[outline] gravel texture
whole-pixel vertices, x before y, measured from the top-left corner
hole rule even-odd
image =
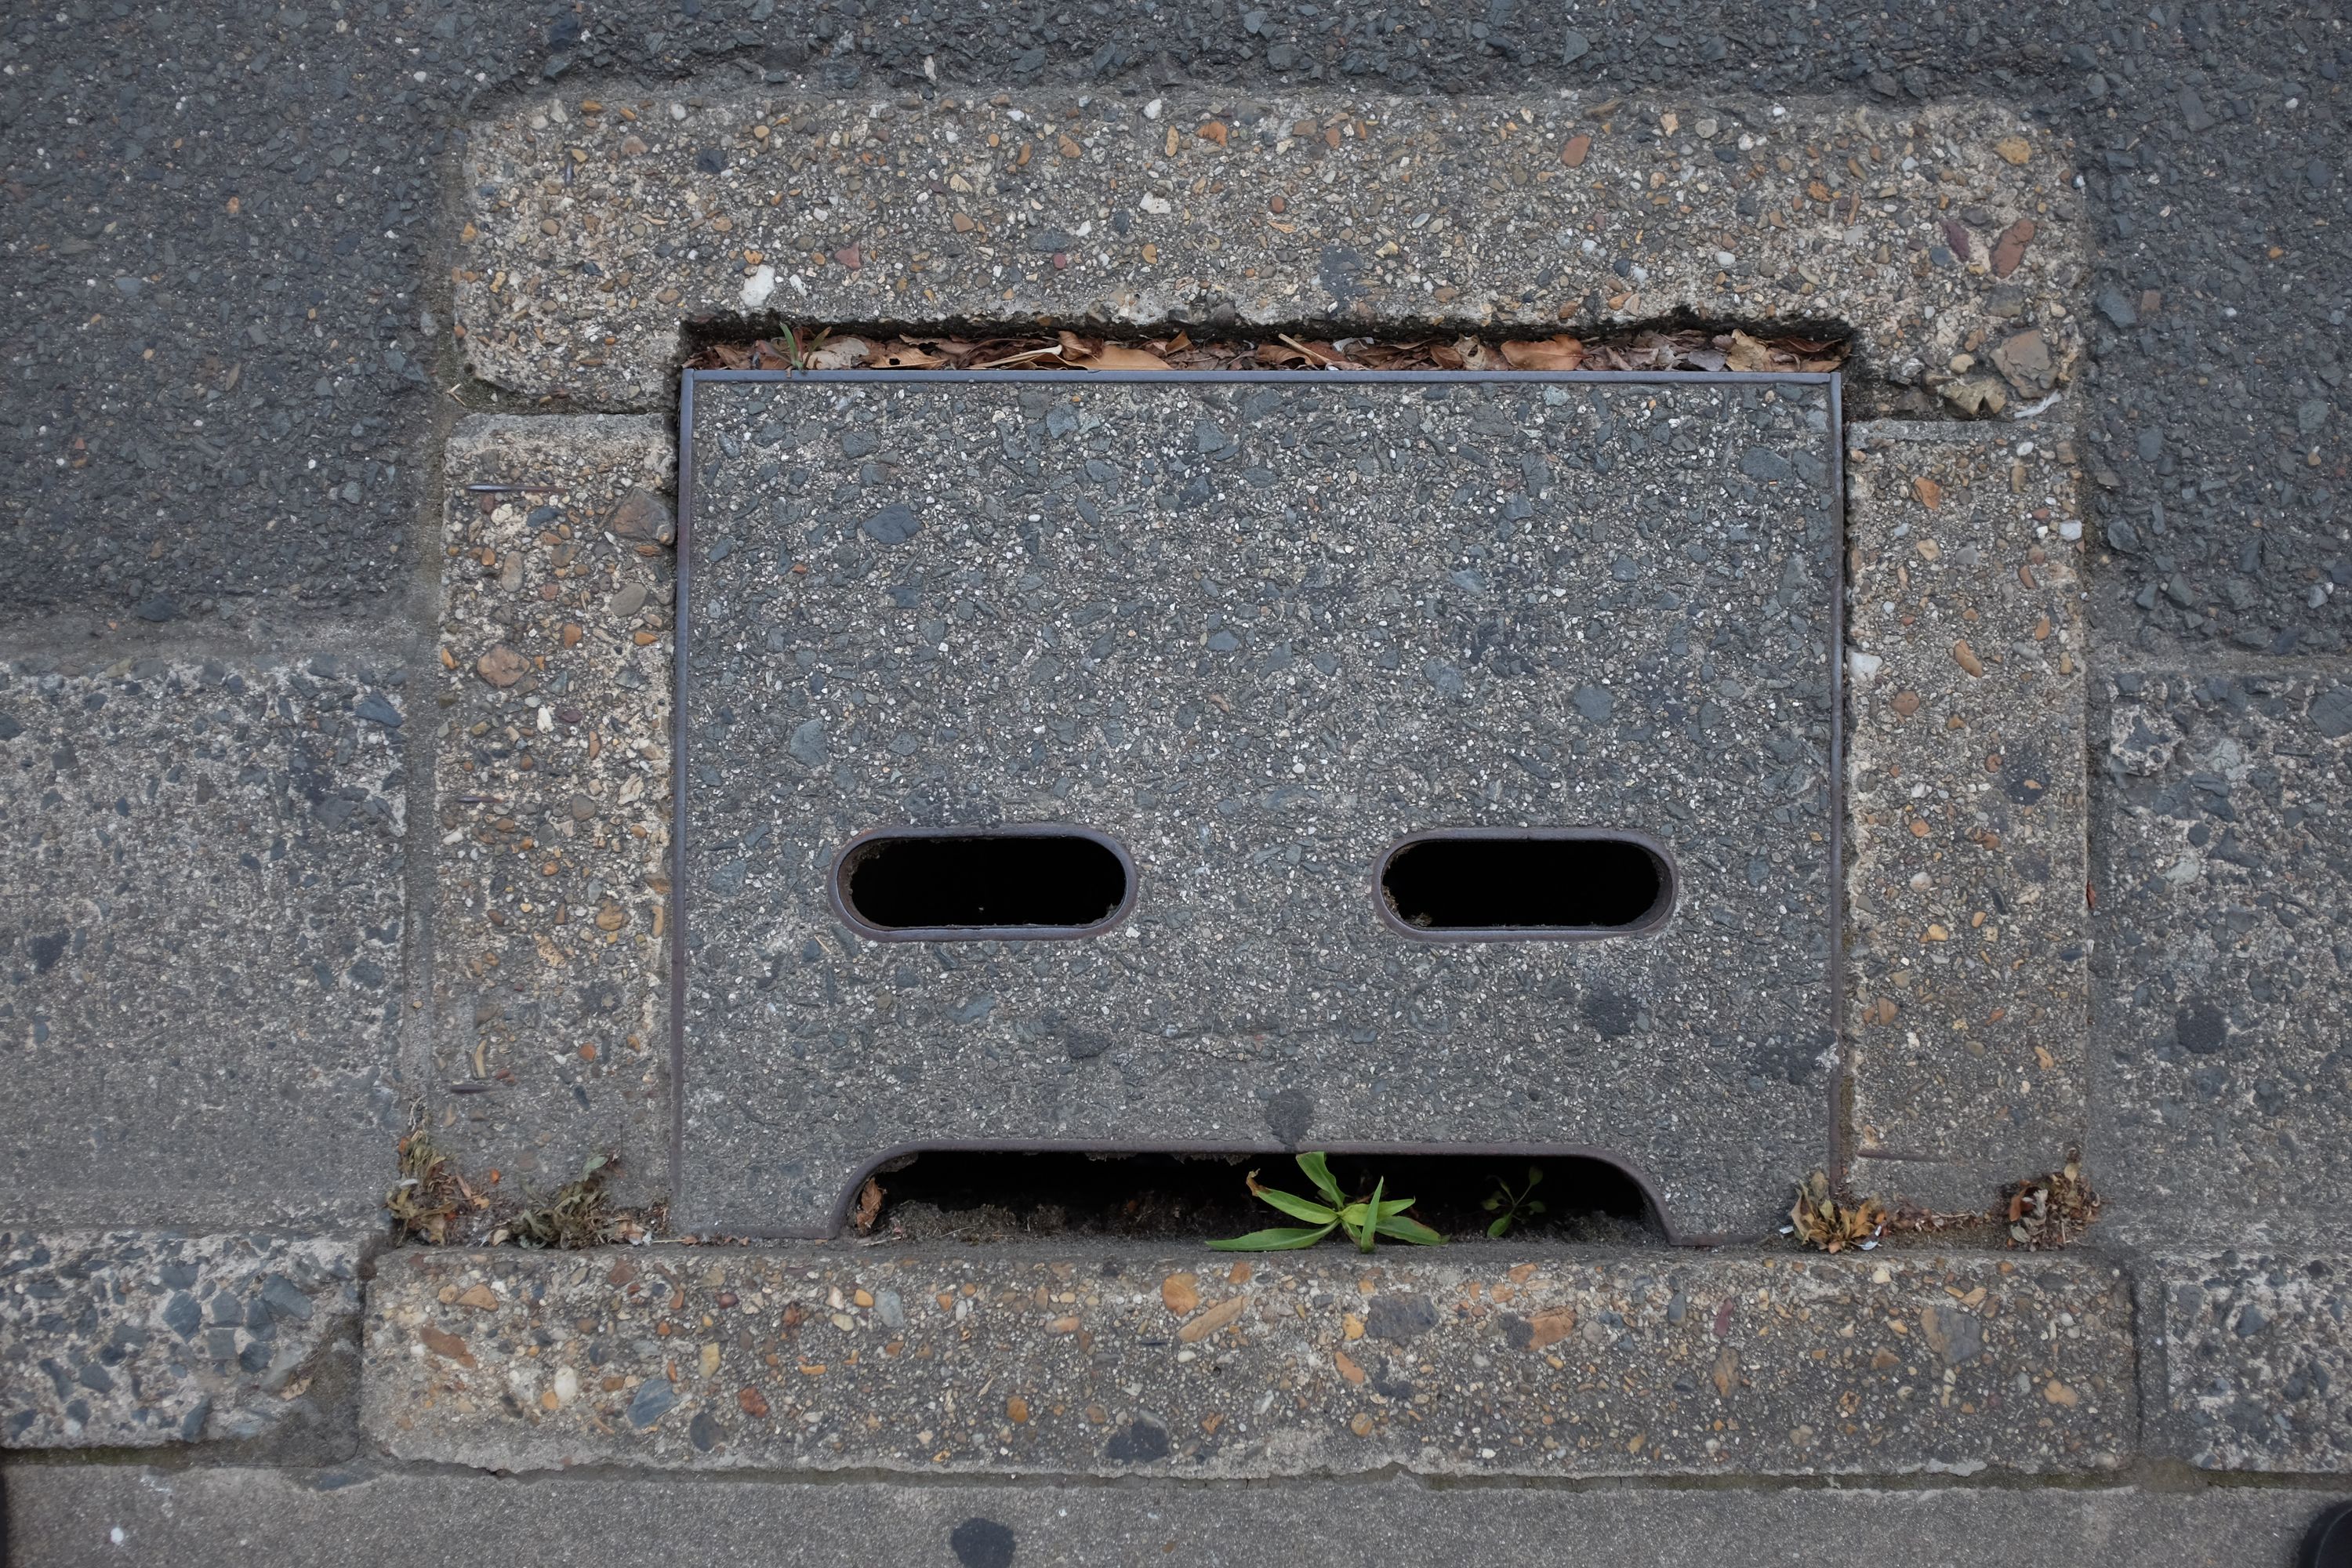
[[[495,1168],[508,1193],[571,1180],[597,1153],[621,1159],[614,1194],[632,1203],[656,1194],[666,1175],[669,1128],[664,928],[670,825],[669,664],[671,648],[674,434],[650,417],[471,417],[450,440],[436,742],[437,854],[433,1137],[479,1176]]]
[[[2090,1568],[2288,1568],[2303,1531],[2342,1489],[1936,1489],[1430,1488],[1410,1478],[1211,1489],[1141,1481],[1113,1487],[1009,1483],[919,1487],[873,1481],[801,1483],[660,1476],[617,1487],[609,1476],[504,1478],[470,1474],[377,1474],[363,1467],[301,1471],[35,1466],[8,1473],[12,1536],[34,1561],[64,1568],[208,1568],[264,1559],[289,1568],[325,1568],[485,1558],[526,1568],[577,1563],[583,1536],[615,1568],[858,1562],[960,1568],[1039,1564],[1276,1568],[1303,1561],[1516,1566],[1538,1542],[1546,1561],[1582,1568],[1673,1568],[1705,1560],[1798,1565],[1860,1559],[1893,1568],[2004,1568],[2020,1562],[2058,1561]]]
[[[903,1147],[980,1141],[1028,1146],[1600,1148],[1640,1171],[1685,1236],[1766,1231],[1787,1184],[1822,1159],[1833,1024],[1833,698],[1836,519],[1829,387],[1817,381],[1093,382],[1068,374],[1017,382],[697,380],[688,554],[683,1226],[742,1234],[827,1234],[867,1167]],[[881,826],[1080,825],[1118,839],[1137,863],[1135,913],[1104,935],[1062,942],[869,942],[845,927],[828,899],[834,857],[853,837]],[[1385,846],[1433,827],[1627,828],[1654,836],[1678,867],[1675,912],[1654,931],[1591,942],[1429,942],[1383,925],[1369,894]]]
[[[1231,1478],[1370,1473],[1392,1465],[1421,1474],[1596,1476],[2101,1470],[2119,1463],[2137,1430],[2128,1288],[2099,1261],[1887,1255],[1832,1259],[1514,1250],[1499,1245],[1364,1258],[1344,1247],[1241,1260],[1208,1251],[774,1252],[398,1253],[380,1265],[366,1328],[366,1437],[388,1457],[526,1470],[593,1463],[720,1468],[1129,1473]]]
[[[2130,523],[2136,544],[2104,556],[2093,579],[2095,621],[2119,641],[2236,641],[2301,650],[2341,645],[2340,613],[2308,599],[2337,561],[2347,286],[2345,78],[2352,36],[2326,10],[2285,2],[2048,8],[1927,14],[1834,1],[1798,15],[1695,0],[1666,14],[1449,0],[1407,15],[1349,3],[1304,12],[1160,5],[1098,15],[1026,1],[984,12],[946,4],[865,17],[845,0],[767,8],[618,0],[586,20],[464,0],[429,16],[358,18],[269,4],[92,17],[26,8],[0,29],[9,179],[0,233],[16,278],[7,363],[27,413],[0,435],[28,484],[5,501],[16,544],[0,561],[11,604],[124,612],[162,596],[177,616],[247,589],[308,605],[391,604],[419,565],[407,529],[430,484],[431,369],[456,372],[439,239],[439,170],[479,120],[512,119],[556,90],[625,100],[624,83],[661,83],[654,102],[722,104],[772,72],[779,95],[887,102],[927,90],[968,100],[1089,94],[1126,110],[1173,96],[1318,97],[1378,82],[1382,92],[1523,95],[1537,110],[1562,87],[1588,100],[1667,94],[1695,110],[1715,96],[1790,105],[1822,93],[1905,118],[1967,99],[2007,104],[2042,138],[2074,142],[2089,272],[2067,308],[2086,325],[2086,458],[2105,472],[2096,521]]]
[[[2084,643],[2074,437],[2063,423],[2050,417],[2021,425],[1867,423],[1847,430],[1850,862],[1848,894],[1854,1180],[1943,1209],[1984,1208],[2002,1183],[2059,1167],[2084,1138],[2090,914],[2085,904]]]
[[[1024,91],[989,98],[753,93],[716,100],[630,94],[542,96],[477,130],[469,153],[454,307],[474,373],[510,390],[563,394],[592,405],[640,405],[664,395],[682,320],[955,321],[973,318],[1246,328],[1328,321],[1369,331],[1450,326],[1547,335],[1693,312],[1704,319],[1834,321],[1856,331],[1877,375],[1969,410],[2042,398],[2065,374],[2080,339],[2064,298],[2080,281],[2082,206],[2066,143],[1985,103],[1897,110],[1721,96],[1638,98],[1536,89],[1504,98],[1402,100],[1366,94],[1109,96]]]
[[[304,1394],[331,1361],[348,1361],[360,1314],[359,1238],[290,1238],[258,1236],[175,1237],[160,1232],[0,1234],[0,1448],[142,1446],[258,1437],[282,1424],[319,1414]]]
[[[0,952],[10,982],[0,1001],[11,1111],[0,1134],[0,1216],[69,1227],[130,1224],[226,1227],[372,1215],[388,1183],[401,1110],[396,1056],[404,969],[404,777],[395,741],[410,703],[402,668],[364,656],[319,655],[299,667],[129,658],[101,666],[42,658],[17,660],[0,679]]]
[[[1381,149],[1369,104],[1391,92],[1526,108],[1556,132],[1561,106],[1626,100],[1580,167],[1642,177],[1670,110],[1688,137],[1717,105],[1914,120],[2000,105],[2042,159],[2079,174],[2079,216],[2050,226],[2086,270],[2053,298],[2080,342],[2068,395],[2087,487],[2094,719],[2105,730],[2114,674],[2162,689],[2114,697],[2158,742],[2120,747],[2153,767],[2100,778],[2091,828],[2103,973],[2090,1086],[2093,1173],[2112,1201],[2107,1235],[2295,1258],[2344,1239],[2333,958],[2315,930],[2335,921],[2331,763],[2298,731],[2342,672],[2310,658],[2342,648],[2346,252],[2345,20],[2294,3],[1906,10],[1834,1],[1785,14],[1695,0],[1665,9],[1438,0],[1427,8],[929,6],[868,16],[852,1],[610,0],[588,15],[457,3],[381,12],[229,1],[207,7],[20,7],[0,21],[0,249],[9,274],[0,570],[11,647],[79,672],[146,658],[192,668],[219,653],[205,618],[248,642],[225,667],[274,670],[318,647],[404,647],[429,617],[441,574],[440,434],[459,405],[560,407],[468,381],[453,317],[475,128],[520,123],[551,92],[721,114],[756,87],[792,105],[882,104],[887,132],[908,95],[1091,115],[1128,126],[1157,98],[1161,129],[1220,103],[1348,115],[1325,165]],[[354,1131],[390,1050],[378,992],[338,978],[318,992],[285,978],[374,951],[394,897],[388,838],[256,912],[234,902],[245,822],[272,822],[265,775],[348,721],[289,686],[263,750],[212,780],[242,811],[161,853],[54,826],[146,795],[61,783],[34,842],[78,847],[29,898],[127,875],[142,896],[100,898],[119,963],[179,943],[247,988],[115,1075],[41,1068],[129,1038],[73,970],[12,967],[10,1081],[29,1106],[12,1138],[0,1212],[61,1226],[171,1209],[224,1226],[298,1211],[340,1216],[381,1182],[391,1124]],[[1813,1553],[1844,1530],[1893,1561],[2019,1561],[2058,1531],[2082,1560],[2283,1561],[2287,1515],[2320,1494],[2269,1490],[2171,1497],[2105,1493],[1734,1496],[1407,1494],[1381,1521],[1408,1555],[1523,1558],[1528,1531],[1626,1562],[1692,1552],[1673,1527],[1706,1518],[1706,1554]],[[577,1550],[563,1530],[597,1508],[688,1526],[625,1534],[617,1552],[832,1551],[839,1538],[774,1526],[766,1492],[509,1491],[472,1478],[400,1478],[377,1493],[329,1479],[10,1469],[17,1537],[47,1562],[121,1553],[88,1525],[101,1497],[131,1526],[348,1562],[487,1530],[518,1560]],[[1024,1489],[952,1519],[940,1492],[840,1486],[820,1501],[903,1556],[984,1563],[1016,1531],[1030,1557],[1161,1560],[1160,1493]],[[1360,1517],[1355,1489],[1223,1498],[1245,1522],[1181,1537],[1195,1554],[1308,1555]],[[2302,1429],[2261,1430],[2263,1391],[2213,1452],[2300,1464]],[[137,1020],[185,1012],[184,965],[122,970]],[[1192,190],[1240,216],[1220,244],[1272,248],[1272,192]],[[1990,331],[1954,377],[2040,375],[2032,347]],[[2226,907],[2165,881],[2196,822],[2210,819],[2200,882],[2238,878]],[[919,222],[859,163],[840,184],[873,195],[876,234],[913,235]],[[265,1043],[325,1040],[338,1104]],[[91,1148],[90,1084],[143,1097]],[[1863,405],[1901,405],[1864,318]],[[1063,119],[1022,176],[1058,200]],[[882,295],[884,266],[805,275],[805,282]],[[1056,213],[999,203],[1008,234],[1090,221]],[[1255,169],[1262,150],[1236,113],[1217,160]],[[924,286],[1002,299],[1002,284],[935,266]],[[1445,211],[1453,236],[1519,197],[1507,173],[1496,202]],[[2209,738],[2256,758],[2244,785],[2210,762]],[[53,938],[52,907],[9,903],[17,932]],[[1448,288],[1413,244],[1375,261]],[[208,771],[158,739],[151,773]],[[433,739],[410,724],[413,776],[429,776]],[[1921,1126],[1988,1101],[1922,1100]],[[2198,742],[2176,772],[2159,718]],[[706,286],[740,310],[740,272]],[[2271,805],[2273,768],[2305,793]]]
[[[2210,1469],[2293,1471],[2339,1476],[2352,1471],[2352,1256],[2244,1255],[2231,1251],[2213,1255],[2175,1254],[2159,1258],[2142,1286],[2143,1309],[2160,1322],[2163,1402],[2150,1424],[2162,1447]]]
[[[2112,677],[2104,785],[2116,830],[2097,883],[2105,997],[2093,1057],[2099,1109],[2090,1162],[2111,1194],[2109,1222],[2132,1239],[2172,1248],[2195,1242],[2256,1251],[2296,1250],[2352,1237],[2352,1139],[2346,1138],[2345,1107],[2352,1101],[2352,1056],[2339,1026],[2348,977],[2342,931],[2352,918],[2345,747],[2352,731],[2352,688],[2330,679],[2210,672],[2125,673]]]

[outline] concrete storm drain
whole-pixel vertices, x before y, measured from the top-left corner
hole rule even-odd
[[[1597,1153],[1633,1173],[1682,1239],[1766,1230],[1789,1177],[1827,1157],[1837,976],[1839,520],[1836,385],[1825,376],[940,375],[690,375],[681,490],[678,1217],[688,1228],[785,1236],[830,1235],[866,1171],[907,1151],[967,1148]]]

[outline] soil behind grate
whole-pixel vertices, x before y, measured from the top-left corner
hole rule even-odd
[[[974,1242],[1048,1237],[1201,1241],[1297,1223],[1249,1194],[1245,1177],[1255,1170],[1260,1184],[1313,1199],[1315,1188],[1289,1155],[961,1152],[920,1154],[902,1168],[877,1173],[882,1200],[871,1235],[911,1241],[958,1239]],[[1411,1215],[1454,1242],[1491,1246],[1486,1232],[1495,1215],[1482,1206],[1502,1180],[1521,1188],[1531,1165],[1544,1173],[1532,1195],[1545,1203],[1546,1213],[1513,1225],[1508,1241],[1663,1244],[1665,1234],[1638,1185],[1615,1166],[1596,1159],[1441,1155],[1338,1155],[1329,1157],[1330,1172],[1350,1198],[1370,1195],[1375,1180],[1386,1179],[1385,1196],[1417,1199]],[[1336,1236],[1321,1245],[1347,1245]]]

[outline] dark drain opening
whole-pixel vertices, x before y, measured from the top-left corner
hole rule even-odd
[[[1095,934],[1115,924],[1131,904],[1134,880],[1130,860],[1115,841],[1087,830],[1055,825],[956,831],[884,829],[862,837],[842,851],[832,883],[837,911],[851,924],[881,940],[1056,938]]]
[[[1465,940],[1596,936],[1638,932],[1662,922],[1672,907],[1675,879],[1663,849],[1638,835],[1590,830],[1469,830],[1414,836],[1393,847],[1380,867],[1380,904],[1391,923],[1414,935]]]
[[[873,1233],[915,1241],[955,1238],[977,1243],[1034,1235],[1206,1240],[1289,1223],[1248,1193],[1244,1176],[1255,1169],[1261,1184],[1312,1197],[1312,1186],[1287,1152],[1092,1154],[1081,1152],[935,1151],[885,1166],[873,1176],[881,1198]],[[1382,1180],[1387,1195],[1414,1197],[1413,1215],[1453,1242],[1483,1243],[1500,1211],[1485,1205],[1504,1188],[1543,1204],[1541,1214],[1520,1213],[1505,1238],[1509,1242],[1661,1243],[1667,1235],[1637,1181],[1618,1166],[1597,1157],[1520,1155],[1333,1154],[1328,1166],[1346,1194],[1364,1197]],[[1530,1166],[1543,1173],[1531,1189],[1527,1179]]]

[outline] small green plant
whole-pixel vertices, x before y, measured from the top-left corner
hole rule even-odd
[[[1348,1202],[1328,1170],[1327,1155],[1319,1151],[1298,1154],[1296,1162],[1325,1200],[1319,1203],[1260,1184],[1254,1170],[1245,1177],[1252,1194],[1284,1214],[1310,1223],[1302,1226],[1271,1228],[1207,1243],[1214,1250],[1263,1251],[1298,1249],[1314,1246],[1339,1229],[1365,1253],[1373,1252],[1376,1236],[1419,1245],[1441,1245],[1444,1238],[1429,1227],[1402,1215],[1415,1199],[1384,1200],[1384,1178],[1377,1183],[1370,1200]]]
[[[1534,1188],[1541,1182],[1543,1173],[1539,1166],[1531,1165],[1528,1168],[1524,1185],[1516,1191],[1501,1176],[1494,1177],[1497,1192],[1482,1201],[1483,1211],[1497,1215],[1487,1226],[1488,1237],[1497,1239],[1503,1237],[1517,1224],[1524,1225],[1547,1212],[1546,1203],[1531,1196]]]

